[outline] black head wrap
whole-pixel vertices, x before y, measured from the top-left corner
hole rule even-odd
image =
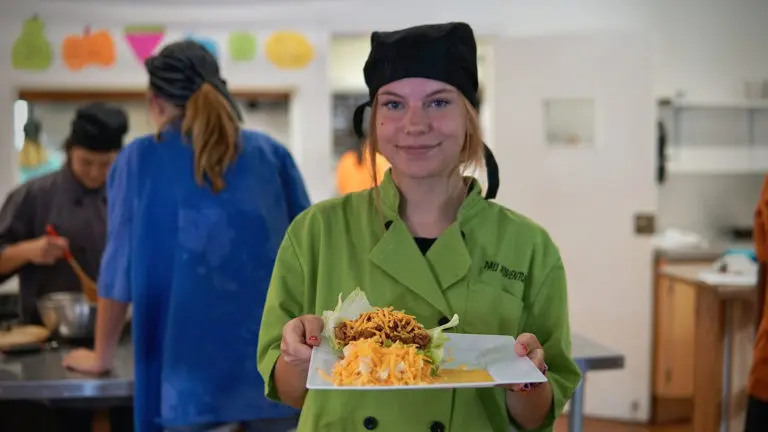
[[[154,93],[178,107],[183,107],[202,85],[207,82],[226,98],[239,119],[243,118],[238,107],[227,88],[226,82],[220,75],[219,67],[215,57],[202,45],[192,40],[184,40],[167,45],[158,54],[147,59],[145,64],[150,79],[149,86]]]
[[[123,140],[128,128],[128,119],[124,111],[118,107],[102,103],[92,103],[78,108],[71,125],[71,131],[69,139],[72,145],[79,146],[92,151],[105,152],[120,150],[123,145]]]
[[[353,118],[353,126],[357,136],[363,139],[363,120],[365,108],[371,106],[371,102],[381,87],[404,78],[426,78],[444,82],[453,86],[477,109],[479,105],[478,94],[477,47],[473,32],[470,26],[464,23],[454,22],[442,24],[425,25],[389,32],[374,32],[371,36],[371,50],[364,67],[364,77],[369,90],[369,101],[359,106],[355,111]],[[498,165],[491,151],[486,145],[484,151],[485,162],[488,179],[486,198],[491,199],[495,198],[499,185]]]

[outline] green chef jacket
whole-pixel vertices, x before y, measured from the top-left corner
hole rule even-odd
[[[475,181],[459,211],[457,219],[435,242],[424,256],[398,213],[400,195],[388,171],[376,194],[374,188],[314,205],[293,221],[279,250],[267,297],[259,336],[258,367],[266,383],[267,396],[278,401],[272,375],[280,350],[282,328],[290,320],[304,314],[320,314],[334,309],[340,294],[345,297],[359,286],[373,305],[404,310],[429,329],[456,313],[460,318],[460,325],[450,331],[473,334],[518,335],[527,332],[537,336],[544,348],[554,399],[552,410],[542,430],[549,430],[582,377],[570,354],[571,347],[565,271],[558,250],[545,230],[530,220],[482,197],[479,186]],[[369,391],[309,391],[304,403],[298,431],[346,432],[371,430],[401,432],[422,431],[501,432],[516,424],[507,414],[504,388],[460,389]]]

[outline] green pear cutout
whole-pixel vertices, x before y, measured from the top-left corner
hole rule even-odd
[[[51,66],[53,58],[53,52],[50,44],[45,35],[45,24],[38,16],[33,16],[24,22],[21,33],[16,39],[12,49],[12,64],[15,69],[40,71],[48,69]]]
[[[229,36],[229,41],[230,55],[233,61],[244,62],[253,61],[256,56],[257,46],[255,37],[251,33],[239,31],[241,32],[232,32]]]

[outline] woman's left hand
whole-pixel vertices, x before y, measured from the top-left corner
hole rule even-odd
[[[94,351],[86,349],[77,349],[72,351],[64,358],[62,363],[64,367],[83,373],[97,375],[105,373],[110,368],[97,355]]]
[[[516,340],[515,349],[516,354],[520,357],[528,357],[543,374],[546,374],[548,368],[545,362],[545,355],[541,344],[535,335],[528,333],[524,333],[519,335]],[[530,383],[524,384],[512,384],[505,387],[513,391],[529,391],[534,385]]]

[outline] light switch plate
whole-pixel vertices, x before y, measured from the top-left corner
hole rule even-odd
[[[653,235],[655,232],[655,215],[647,213],[636,213],[634,219],[634,228],[635,234],[642,235]]]

